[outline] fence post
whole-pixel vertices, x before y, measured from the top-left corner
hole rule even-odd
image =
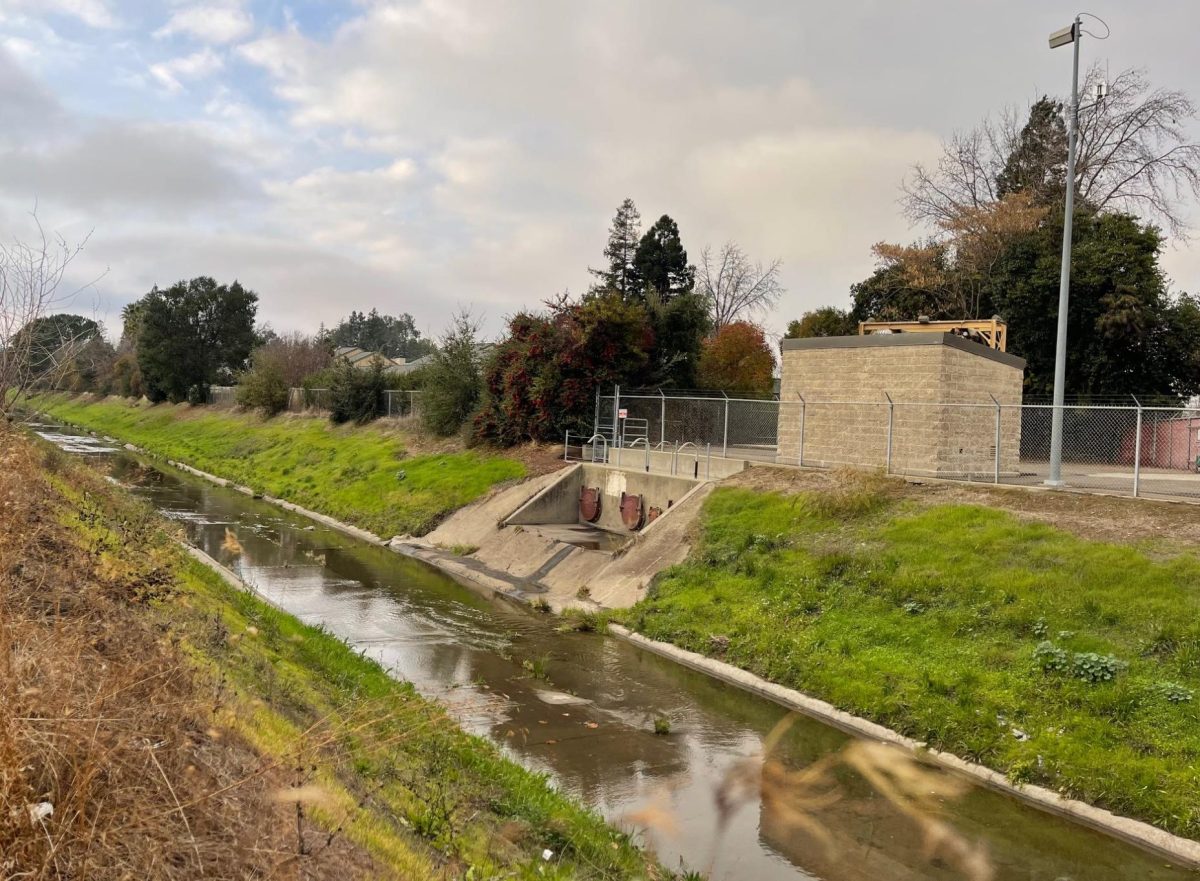
[[[666,396],[659,387],[659,391],[661,400],[660,407],[660,449],[665,443],[665,426],[666,404]]]
[[[798,468],[803,466],[803,458],[805,435],[806,402],[801,393],[797,393],[801,406],[800,414],[799,435]]]
[[[614,384],[614,391],[613,420],[613,433],[614,443],[618,443],[619,418],[620,402],[620,388],[619,384]]]
[[[599,428],[601,389],[599,385],[597,385],[595,395],[594,417],[593,428],[593,435],[598,434],[599,432]]]
[[[722,393],[725,399],[724,419],[723,442],[723,449],[722,456],[727,458],[728,438],[729,408],[729,401],[728,396],[723,390]]]
[[[894,404],[889,394],[885,391],[884,393],[887,400],[888,408],[887,441],[885,474],[890,474],[892,465],[893,438]]]
[[[989,394],[996,406],[995,437],[994,483],[999,485],[1000,481],[1001,443],[1001,406],[994,395]]]
[[[564,461],[569,461],[569,439],[570,433],[568,430],[565,434],[564,445]]]
[[[706,480],[711,480],[711,443],[706,444]]]
[[[1132,396],[1137,406],[1134,451],[1133,494],[1135,498],[1139,496],[1140,468],[1141,440],[1142,426],[1142,406],[1136,396]]]

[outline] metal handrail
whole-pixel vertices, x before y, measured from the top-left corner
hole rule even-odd
[[[698,445],[692,442],[687,442],[676,447],[673,455],[671,475],[677,475],[678,459],[680,451],[691,445],[695,451],[695,460],[696,470],[698,470],[699,452]]]
[[[645,470],[648,474],[651,470],[650,459],[650,445],[647,437],[636,438],[628,445],[627,449],[633,450],[639,442],[643,443],[645,447]],[[620,463],[620,453],[618,453],[618,466]]]
[[[608,443],[607,438],[600,434],[593,434],[583,445],[592,444],[592,464],[597,463],[595,442],[598,438],[604,445],[604,454],[600,461],[604,463],[608,463]]]

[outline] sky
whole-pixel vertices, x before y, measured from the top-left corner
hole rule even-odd
[[[67,282],[85,286],[71,310],[94,315],[119,334],[121,307],[153,287],[202,274],[246,285],[260,294],[260,317],[279,331],[314,330],[358,308],[411,313],[424,333],[437,336],[456,309],[469,308],[497,335],[507,315],[564,291],[585,291],[617,204],[631,196],[647,225],[665,212],[677,220],[691,258],[730,239],[762,262],[780,258],[786,292],[766,324],[776,333],[807,308],[849,304],[849,286],[872,271],[871,244],[917,237],[897,205],[900,183],[911,164],[936,158],[941,140],[994,111],[1069,89],[1070,50],[1048,50],[1047,34],[1069,23],[1076,9],[1048,0],[843,0],[839,2],[666,0],[0,0],[0,239],[27,238],[33,211],[46,229],[85,245]],[[1082,43],[1085,62],[1144,68],[1155,85],[1200,91],[1200,57],[1194,46],[1200,11],[1195,0],[1095,1],[1113,36]],[[1170,245],[1162,258],[1175,290],[1200,292],[1200,239]]]

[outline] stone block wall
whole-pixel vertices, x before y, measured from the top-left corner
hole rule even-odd
[[[991,476],[995,467],[997,411],[992,396],[1004,406],[1021,403],[1024,361],[947,334],[908,334],[887,336],[842,337],[810,340],[784,340],[779,429],[779,461],[804,464],[885,467],[888,460],[888,394],[892,399],[891,472],[933,476]],[[1000,467],[1003,475],[1017,472],[1020,442],[1020,410],[1010,406],[1000,412]]]

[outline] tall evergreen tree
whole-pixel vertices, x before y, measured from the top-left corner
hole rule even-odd
[[[588,269],[599,280],[593,287],[594,292],[615,291],[627,300],[641,295],[637,283],[634,262],[639,243],[641,220],[640,215],[632,199],[626,198],[618,208],[610,228],[604,254],[608,266],[603,269]]]
[[[665,214],[647,230],[640,240],[633,259],[635,286],[641,289],[632,295],[645,296],[648,289],[653,288],[665,304],[677,296],[693,290],[695,279],[695,267],[688,263],[688,255],[682,244],[677,223],[669,216]]]
[[[1031,106],[1029,117],[996,179],[996,191],[999,198],[1015,192],[1029,192],[1038,205],[1055,205],[1063,199],[1068,139],[1064,121],[1062,103],[1043,97]]]

